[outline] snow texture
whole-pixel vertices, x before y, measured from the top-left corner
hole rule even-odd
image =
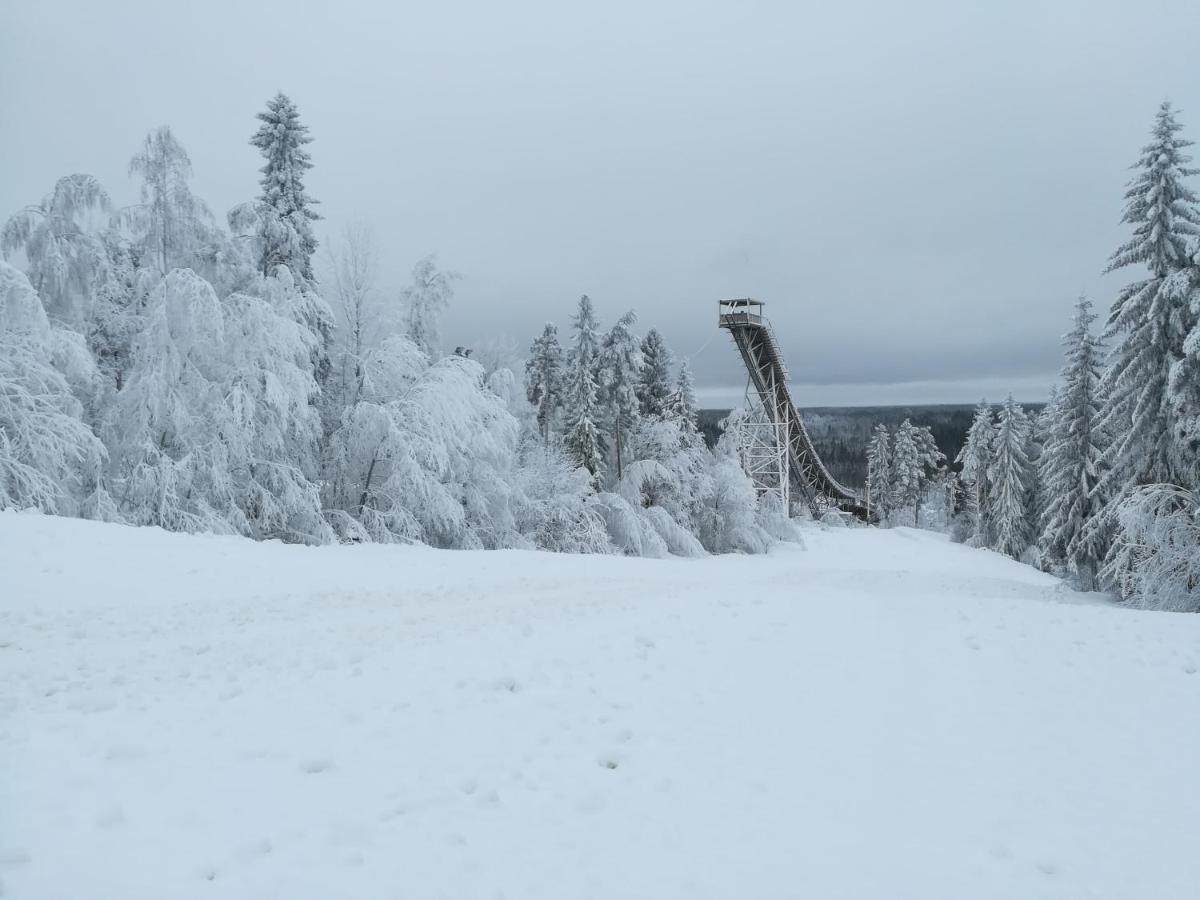
[[[1200,744],[1200,618],[1116,608],[1002,556],[910,529],[808,529],[808,552],[780,544],[769,555],[653,560],[511,551],[478,552],[381,545],[307,547],[3,512],[0,530],[0,879],[5,900],[106,900],[441,897],[468,898],[973,898],[1195,898],[1200,866],[1193,847],[1200,793],[1189,748]]]

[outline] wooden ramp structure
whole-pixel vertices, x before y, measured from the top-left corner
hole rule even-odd
[[[789,511],[793,502],[804,502],[816,518],[832,507],[867,519],[867,508],[859,494],[836,481],[820,457],[790,396],[784,361],[769,323],[763,314],[763,302],[748,298],[719,300],[719,327],[730,332],[745,365],[752,385],[761,403],[763,415],[760,421],[748,423],[748,440],[743,452],[743,466],[761,495],[772,495]]]

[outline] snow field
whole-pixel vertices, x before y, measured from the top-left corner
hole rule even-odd
[[[1200,619],[1114,608],[1007,559],[912,530],[812,529],[806,550],[782,545],[769,556],[655,560],[375,546],[304,548],[28,515],[2,514],[0,530],[0,893],[6,900],[219,898],[450,897],[1194,898],[1200,869],[1192,844],[1200,803],[1191,750],[1200,744]]]

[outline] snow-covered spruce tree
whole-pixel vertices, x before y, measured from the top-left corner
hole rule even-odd
[[[54,364],[55,344],[65,337],[56,333],[27,277],[6,263],[0,262],[0,508],[35,508],[47,513],[117,519],[100,479],[105,456],[103,446],[81,418],[83,411],[67,380]]]
[[[1093,590],[1097,570],[1103,557],[1103,549],[1089,538],[1088,522],[1098,513],[1096,492],[1103,449],[1103,435],[1099,426],[1102,404],[1100,387],[1103,347],[1090,330],[1094,317],[1089,299],[1080,296],[1075,308],[1074,328],[1063,339],[1066,360],[1061,374],[1062,388],[1048,408],[1051,421],[1040,461],[1040,473],[1046,505],[1042,520],[1039,548],[1042,559],[1053,568],[1063,568],[1075,574],[1084,590]]]
[[[588,470],[597,486],[603,471],[603,450],[597,423],[599,415],[597,368],[599,349],[598,327],[590,299],[585,294],[580,301],[577,314],[572,318],[574,332],[566,366],[564,401],[564,445],[576,464]]]
[[[268,101],[266,110],[256,115],[262,123],[250,141],[266,159],[260,183],[262,191],[258,199],[259,271],[269,276],[276,266],[285,265],[299,278],[310,284],[313,279],[312,259],[318,245],[311,224],[320,218],[313,207],[318,203],[305,191],[304,178],[312,163],[306,145],[312,142],[308,127],[300,121],[298,109],[289,97],[281,92]]]
[[[403,331],[431,360],[435,360],[441,355],[440,340],[440,319],[453,297],[453,281],[458,278],[457,273],[439,270],[436,263],[436,256],[431,254],[418,261],[413,270],[411,284],[403,291],[402,300]]]
[[[1047,463],[1047,452],[1057,415],[1058,397],[1058,385],[1051,385],[1046,403],[1031,421],[1029,448],[1028,453],[1032,471],[1029,507],[1033,539],[1039,567],[1048,571],[1048,562],[1041,553],[1040,537],[1050,499],[1046,486]]]
[[[1181,483],[1195,492],[1200,492],[1200,244],[1191,266],[1170,275],[1164,292],[1173,299],[1187,304],[1192,317],[1191,329],[1183,344],[1183,357],[1173,364],[1169,373],[1167,387],[1167,402],[1173,418],[1174,432],[1173,437],[1176,474]]]
[[[642,416],[664,417],[669,411],[672,392],[671,379],[672,365],[671,355],[657,329],[651,328],[641,342],[642,366],[637,388],[637,392]]]
[[[219,240],[212,216],[206,205],[191,192],[192,167],[188,153],[166,125],[147,134],[139,152],[130,159],[129,174],[141,177],[140,203],[122,212],[121,219],[130,232],[141,263],[149,267],[160,277],[175,268],[191,268],[207,280],[214,280],[219,260]]]
[[[535,410],[538,429],[544,445],[549,445],[551,435],[554,431],[563,399],[564,360],[562,350],[557,337],[557,326],[547,322],[541,335],[533,341],[525,368],[526,397]]]
[[[1103,496],[1114,498],[1140,484],[1181,482],[1191,460],[1181,458],[1175,411],[1167,399],[1171,369],[1185,356],[1184,342],[1199,318],[1175,275],[1189,266],[1189,246],[1200,233],[1200,217],[1196,196],[1183,181],[1198,170],[1186,167],[1191,158],[1182,151],[1192,143],[1178,136],[1181,128],[1169,103],[1164,102],[1156,115],[1151,142],[1143,148],[1127,191],[1122,221],[1134,226],[1134,236],[1112,255],[1106,271],[1144,264],[1150,277],[1130,283],[1118,295],[1108,319],[1107,337],[1113,342],[1112,360],[1104,376],[1105,403],[1101,425],[1113,440],[1104,453],[1100,490]]]
[[[923,468],[923,462],[914,427],[907,417],[896,429],[892,446],[891,485],[892,513],[894,518],[919,502]]]
[[[640,414],[639,400],[636,391],[641,365],[639,345],[631,330],[636,321],[636,313],[631,310],[619,318],[604,336],[598,359],[602,419],[610,440],[607,442],[613,465],[612,471],[618,481],[623,477],[629,444]]]
[[[698,430],[697,413],[697,407],[692,375],[688,361],[685,357],[681,362],[678,373],[675,392],[672,398],[669,414],[683,422],[693,430]]]
[[[929,426],[913,426],[912,435],[918,458],[916,499],[914,503],[914,526],[920,527],[920,510],[925,501],[926,487],[937,476],[946,458],[937,445],[936,440]]]
[[[26,274],[50,318],[81,329],[89,313],[89,299],[95,284],[103,279],[108,261],[96,222],[111,211],[111,201],[99,182],[90,175],[76,174],[60,178],[52,191],[39,204],[26,207],[9,219],[0,233],[0,250],[9,261],[18,252],[24,256]]]
[[[1019,560],[1029,547],[1033,533],[1029,507],[1029,493],[1033,472],[1028,456],[1030,422],[1022,408],[1014,402],[1011,393],[1001,409],[995,439],[994,454],[989,475],[991,489],[988,500],[995,536],[993,548]]]
[[[880,523],[886,522],[891,506],[891,486],[892,468],[891,439],[887,426],[879,422],[875,427],[866,453],[867,461],[867,495],[870,514]]]
[[[991,407],[983,399],[977,409],[965,443],[956,459],[961,466],[962,479],[967,487],[974,520],[968,541],[972,546],[981,547],[991,546],[993,541],[990,473],[994,457],[995,429]]]

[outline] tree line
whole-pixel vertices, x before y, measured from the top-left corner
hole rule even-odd
[[[430,256],[415,263],[410,284],[395,297],[378,289],[378,250],[368,228],[355,226],[317,253],[318,202],[306,190],[312,138],[293,100],[280,93],[260,113],[249,142],[262,154],[258,195],[218,219],[191,189],[192,161],[169,126],[150,131],[128,167],[139,186],[138,202],[119,208],[96,178],[79,173],[61,178],[46,197],[10,217],[0,237],[0,430],[0,506],[144,525],[318,544],[333,541],[418,541],[450,548],[532,547],[563,551],[656,555],[764,551],[776,538],[797,536],[784,511],[764,507],[739,465],[734,441],[709,450],[697,431],[690,375],[654,329],[638,337],[633,311],[602,328],[591,299],[580,299],[565,349],[552,323],[534,340],[522,373],[520,354],[502,346],[444,351],[439,324],[458,278]]]
[[[1193,143],[1180,136],[1182,127],[1168,102],[1156,114],[1150,140],[1142,149],[1127,187],[1122,221],[1132,227],[1133,235],[1110,256],[1105,272],[1134,268],[1145,270],[1118,292],[1101,335],[1093,334],[1092,302],[1081,296],[1075,307],[1072,329],[1063,337],[1064,364],[1048,404],[1032,417],[1009,397],[997,413],[981,402],[957,460],[963,468],[954,492],[953,535],[973,545],[988,547],[1075,580],[1084,590],[1105,589],[1137,607],[1200,612],[1200,202],[1187,180],[1197,174],[1184,150]],[[877,470],[882,492],[904,494],[907,463],[892,461]],[[870,446],[882,456],[878,436]]]

